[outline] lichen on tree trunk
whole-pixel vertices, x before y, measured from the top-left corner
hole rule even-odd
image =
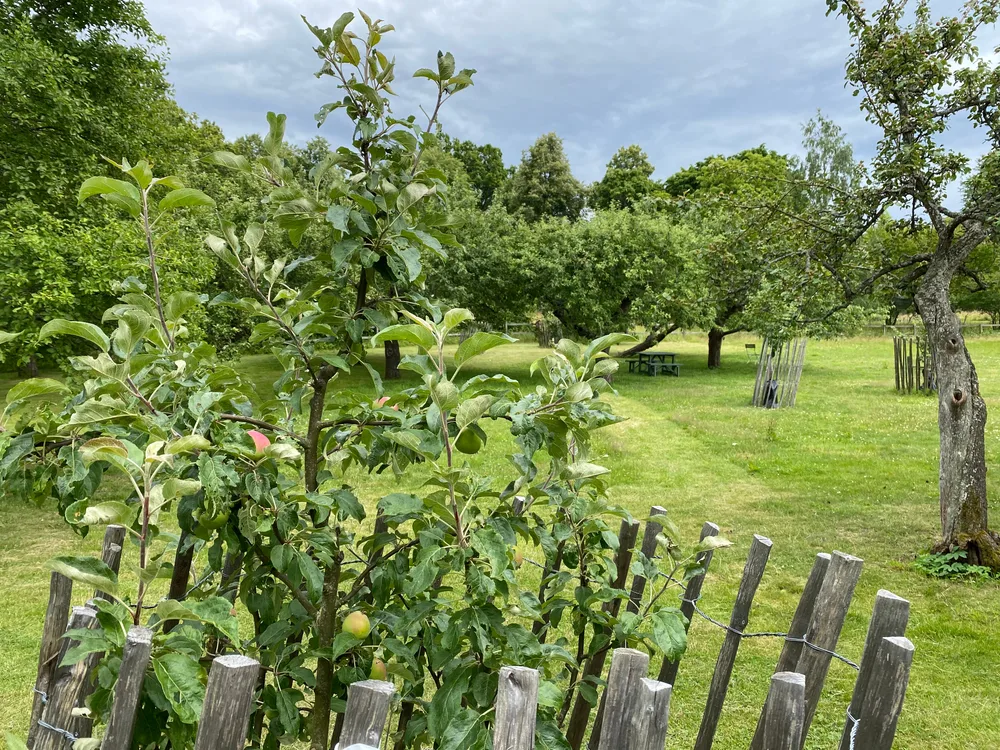
[[[986,405],[980,393],[976,370],[965,343],[959,319],[951,307],[949,292],[952,278],[960,263],[953,254],[939,252],[931,263],[916,295],[917,306],[927,331],[929,343],[934,348],[938,391],[938,416],[940,437],[939,482],[942,537],[938,550],[965,549],[968,563],[1000,569],[1000,537],[989,530],[986,477],[985,445]]]

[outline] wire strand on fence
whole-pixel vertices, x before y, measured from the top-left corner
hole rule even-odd
[[[60,735],[69,742],[74,743],[80,738],[68,730],[63,729],[50,724],[39,718],[37,722],[38,726]],[[44,707],[48,702],[48,697],[47,692],[40,690],[36,687],[32,687],[33,692],[41,696],[41,702]]]
[[[40,727],[60,735],[67,741],[74,744],[79,738],[73,733],[61,728],[53,726],[40,718],[36,724]]]
[[[828,655],[848,665],[856,671],[860,671],[860,666],[850,659],[833,651],[823,648],[811,643],[806,637],[798,637],[782,632],[743,632],[717,620],[701,610],[697,603],[701,599],[687,599],[682,596],[680,601],[690,604],[698,615],[710,623],[741,638],[761,638],[765,637],[782,638],[788,642],[799,643],[814,651]]]

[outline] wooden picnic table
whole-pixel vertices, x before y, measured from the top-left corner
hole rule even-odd
[[[671,364],[676,362],[676,353],[672,352],[650,352],[639,352],[639,362],[658,362],[665,363],[669,356]]]
[[[645,373],[652,375],[667,373],[679,376],[680,365],[676,363],[676,353],[672,352],[659,351],[647,352],[638,353],[638,359],[629,361],[629,372]]]

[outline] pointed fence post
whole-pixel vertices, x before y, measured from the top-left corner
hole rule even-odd
[[[255,692],[260,666],[257,661],[245,656],[233,654],[215,658],[211,665],[202,714],[198,727],[195,750],[243,750],[246,744],[249,717],[252,711]]]
[[[39,660],[29,725],[28,746],[33,746],[37,730],[37,722],[41,718],[44,707],[43,697],[47,695],[57,667],[62,635],[67,630],[72,594],[72,580],[59,573],[52,572],[50,579],[50,594],[43,627],[39,656]]]
[[[709,694],[694,750],[711,750],[715,736],[743,632],[748,623],[750,610],[754,596],[762,578],[773,543],[765,537],[755,535],[747,559],[727,633],[718,658],[710,687]]]
[[[395,688],[392,683],[378,680],[366,680],[351,684],[348,688],[348,698],[344,718],[343,730],[340,736],[340,744],[345,747],[354,744],[367,744],[379,748],[392,699],[395,693]]]
[[[501,669],[499,677],[493,738],[493,747],[497,750],[534,750],[539,677],[538,673],[535,669],[508,666]]]
[[[886,637],[904,637],[908,622],[910,606],[910,602],[884,590],[880,590],[877,595],[866,639],[862,658],[840,745],[841,750],[850,750],[855,721],[860,715],[867,690],[876,668],[879,648]]]
[[[809,577],[790,625],[788,633],[791,638],[805,638],[813,614],[817,599],[831,561],[831,555],[826,553],[818,553]],[[774,673],[795,671],[803,647],[802,643],[786,639]],[[767,710],[766,704],[759,718],[753,739],[749,750],[764,750],[764,726]]]
[[[594,733],[599,732],[598,750],[621,750],[626,733],[631,722],[635,705],[634,698],[640,686],[640,681],[646,677],[649,663],[649,655],[633,649],[619,648],[614,650],[608,678],[608,684],[604,693],[605,701],[604,720],[599,730],[595,726]]]
[[[835,651],[863,565],[863,559],[835,551],[824,579],[805,638],[815,647],[829,651]],[[830,654],[805,646],[802,650],[795,671],[806,676],[806,711],[802,737],[804,743],[817,707],[832,658]]]
[[[695,602],[700,598],[705,578],[714,555],[711,549],[700,554],[697,559],[704,571],[689,580],[685,589],[684,599],[681,604],[680,610],[688,622],[688,630],[694,613]],[[680,660],[674,661],[664,659],[657,680],[675,686]],[[700,538],[701,542],[710,537],[719,536],[720,528],[715,523],[707,522],[703,526]]]
[[[123,525],[109,525],[106,529],[102,549],[102,561],[117,575],[120,569],[124,542],[127,531]],[[93,597],[113,602],[113,596],[97,590]]]
[[[799,750],[802,736],[805,712],[805,676],[792,672],[780,672],[771,677],[771,686],[762,716],[763,722],[763,746],[768,750]]]
[[[630,569],[632,554],[638,532],[639,521],[623,520],[620,525],[619,548],[615,557],[616,571],[616,578],[611,586],[617,589],[624,589]],[[577,750],[582,744],[592,708],[591,704],[580,694],[576,699],[566,733],[566,737],[571,747]],[[601,677],[607,656],[607,649],[597,653],[588,661],[583,676]],[[592,733],[589,748],[597,749],[596,738],[600,736],[600,727],[603,720],[603,698],[602,698]],[[617,618],[621,603],[621,599],[616,598],[604,604],[603,610]]]
[[[855,747],[861,750],[891,750],[904,700],[914,653],[914,645],[906,637],[888,637],[883,639],[878,649],[871,678],[866,690],[859,714]]]
[[[672,687],[659,681],[643,678],[639,682],[634,694],[631,720],[628,725],[623,747],[627,750],[664,750],[668,728],[669,711]]]
[[[70,736],[78,737],[73,710],[79,706],[79,697],[91,673],[86,658],[73,665],[57,667],[54,673],[37,731],[33,750],[64,750]],[[96,627],[97,623],[95,610],[88,607],[74,607],[66,631]],[[76,640],[64,638],[57,656],[57,665],[61,662],[66,653],[78,644]]]
[[[666,509],[660,506],[653,506],[650,510],[650,519],[647,521],[640,550],[643,556],[650,560],[655,558],[657,546],[657,536],[662,533],[663,526],[652,519],[656,515],[666,515]],[[627,607],[627,611],[638,614],[647,582],[646,577],[639,575],[634,575],[630,597]]]
[[[101,750],[127,750],[131,749],[137,713],[140,703],[143,683],[151,654],[152,631],[144,627],[134,626],[128,631],[117,682],[114,691],[114,698]]]

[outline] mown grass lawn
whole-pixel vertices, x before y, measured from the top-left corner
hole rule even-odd
[[[751,630],[785,630],[816,553],[838,549],[865,558],[865,569],[838,650],[859,659],[874,595],[884,588],[913,601],[909,636],[918,648],[896,747],[902,750],[996,747],[1000,740],[1000,637],[1000,585],[933,581],[914,571],[911,561],[931,544],[938,527],[936,401],[922,396],[899,396],[892,389],[892,347],[889,338],[810,343],[796,409],[777,412],[749,408],[754,366],[745,360],[743,339],[727,340],[722,370],[707,371],[702,337],[671,338],[659,348],[678,351],[683,373],[680,379],[620,374],[613,405],[629,420],[604,431],[597,444],[613,474],[613,499],[638,516],[661,504],[693,539],[705,520],[715,521],[736,546],[718,554],[704,591],[703,608],[726,620],[753,533],[770,536],[775,546],[751,616]],[[43,562],[54,554],[96,549],[100,539],[78,540],[49,507],[38,509],[11,498],[0,501],[0,578],[5,586],[0,613],[0,731],[25,732],[48,580]],[[716,743],[719,748],[747,747],[781,643],[760,638],[743,644]],[[673,698],[669,748],[689,748],[693,744],[722,633],[696,618]],[[835,748],[853,684],[853,671],[835,661],[807,748]],[[970,345],[989,407],[1000,415],[1000,340],[974,339]],[[518,344],[485,356],[480,367],[528,381],[528,365],[541,352],[532,344]],[[506,484],[508,436],[497,426],[486,449],[474,458],[479,468]],[[368,503],[397,487],[393,478],[358,475],[350,477]],[[276,373],[269,357],[252,357],[243,362],[245,371],[266,389]],[[988,425],[987,450],[991,467],[1000,459],[1000,433],[996,418]],[[1000,526],[1000,508],[994,500],[991,511]],[[991,475],[991,498],[1000,490]]]

